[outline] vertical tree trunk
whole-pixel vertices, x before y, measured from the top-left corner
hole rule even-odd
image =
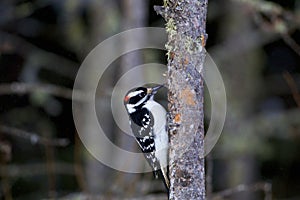
[[[170,189],[170,199],[205,199],[205,189],[204,146],[204,129],[203,120],[204,116],[203,105],[204,94],[203,81],[203,65],[205,58],[205,49],[206,33],[205,28],[207,8],[207,0],[164,0],[164,7],[155,7],[156,11],[164,17],[167,22],[166,27],[168,35],[168,42],[166,46],[168,51],[168,76],[170,121],[169,126],[170,143],[169,158],[169,166],[171,186]]]
[[[110,0],[109,2],[102,0],[94,1],[90,4],[92,29],[90,35],[90,43],[87,45],[89,50],[103,40],[107,35],[111,35],[117,26],[113,27],[111,24],[116,24],[119,19],[119,16],[115,14],[117,12],[112,12],[118,9],[118,5],[116,0]],[[114,171],[98,161],[98,160],[88,154],[85,158],[85,164],[86,182],[87,180],[86,188],[90,193],[97,194],[103,194],[112,188],[110,186],[105,180],[111,180],[113,175]],[[92,122],[93,110],[90,110],[89,106],[84,105],[82,108],[82,132],[86,133],[89,137],[88,146],[95,144],[93,136],[100,133],[97,132],[98,128],[94,126]],[[102,112],[102,116],[108,116],[111,111],[109,107],[107,106],[108,98],[105,94],[101,93],[103,96],[96,101],[95,109]],[[91,73],[86,74],[86,78],[83,87],[86,88],[91,88],[91,85],[93,85],[99,77],[91,70]],[[108,117],[103,117],[102,122],[107,125],[107,130],[108,137],[113,137],[113,131],[114,127],[112,122],[112,118]],[[107,86],[112,85],[112,79],[113,75],[110,71],[110,74],[107,73],[106,77],[102,78],[102,80]],[[111,149],[107,149],[106,155],[110,157]],[[110,22],[110,24],[107,24],[108,19],[115,19],[114,23]],[[96,65],[99,60],[92,60],[93,64]]]
[[[259,174],[259,166],[257,160],[253,154],[252,144],[248,141],[254,141],[257,136],[254,131],[248,128],[253,118],[256,118],[253,111],[257,108],[256,102],[263,90],[261,77],[257,74],[262,71],[263,63],[262,52],[257,48],[249,49],[243,52],[240,48],[234,46],[241,54],[234,53],[234,58],[229,58],[231,54],[227,48],[226,57],[220,55],[219,51],[212,51],[216,62],[221,64],[218,66],[225,66],[225,62],[227,67],[220,67],[220,69],[226,85],[228,86],[226,92],[228,99],[227,107],[228,111],[226,118],[229,123],[223,128],[224,135],[222,144],[218,146],[217,150],[218,158],[223,160],[224,165],[221,169],[216,171],[216,177],[222,174],[231,174],[222,178],[218,184],[224,188],[233,188],[240,184],[250,184],[258,181],[260,177]],[[225,41],[232,41],[234,37],[238,47],[243,40],[236,38],[253,32],[252,19],[246,14],[244,5],[233,2],[228,2],[224,8],[227,14],[223,18],[224,22],[220,28],[220,33]],[[235,200],[239,199],[248,200],[258,198],[258,194],[251,191],[237,193],[232,195],[231,199]],[[219,152],[223,152],[226,148],[227,154],[222,156]],[[249,46],[249,40],[244,41],[248,43],[242,46]],[[242,144],[247,143],[246,148]],[[241,84],[243,87],[242,91],[240,88]],[[235,78],[229,78],[233,76],[234,74]],[[263,130],[261,126],[259,130]]]

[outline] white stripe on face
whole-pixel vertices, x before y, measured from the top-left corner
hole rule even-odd
[[[135,106],[131,104],[127,104],[126,106],[128,111],[129,114],[130,112],[130,114],[135,112],[137,110],[133,107]]]
[[[144,91],[138,90],[140,91],[134,91],[129,93],[127,96],[131,98],[132,97],[137,95],[143,92]]]

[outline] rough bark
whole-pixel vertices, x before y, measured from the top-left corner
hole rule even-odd
[[[203,105],[204,94],[203,81],[203,65],[205,58],[205,49],[206,33],[205,28],[207,8],[207,0],[165,0],[162,7],[155,7],[156,11],[164,17],[167,22],[166,27],[168,35],[168,42],[166,46],[168,53],[168,67],[169,109],[170,114],[169,131],[170,140],[169,161],[169,174],[171,183],[170,190],[170,199],[205,199],[205,179],[204,160],[203,156],[204,150],[204,129],[203,120],[204,116]]]

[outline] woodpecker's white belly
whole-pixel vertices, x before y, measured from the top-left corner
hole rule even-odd
[[[156,152],[155,150],[155,156],[159,159],[161,167],[166,167],[168,163],[167,159],[168,151],[168,135],[166,129],[166,111],[163,106],[153,100],[149,100],[143,107],[145,107],[149,110],[151,110],[153,118],[154,118],[154,126],[155,140],[154,138]],[[162,116],[159,118],[154,116]]]

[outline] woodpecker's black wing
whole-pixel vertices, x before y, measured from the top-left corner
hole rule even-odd
[[[135,112],[132,114],[130,114],[130,122],[131,128],[136,139],[146,159],[154,171],[154,174],[155,178],[158,178],[158,173],[160,169],[160,165],[158,160],[155,155],[155,149],[154,136],[153,132],[154,122],[152,114],[145,108],[141,108],[140,112]]]

